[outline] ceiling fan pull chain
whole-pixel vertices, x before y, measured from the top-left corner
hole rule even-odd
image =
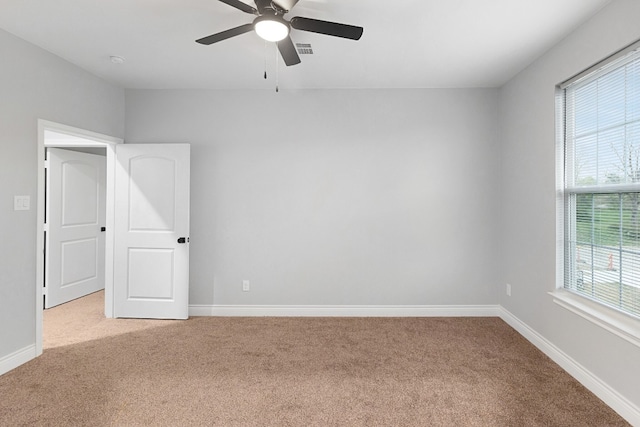
[[[267,77],[267,43],[265,40],[264,45],[264,78],[266,81]]]
[[[280,92],[279,91],[279,52],[277,47],[277,43],[274,43],[275,48],[275,52],[276,72],[276,93]]]

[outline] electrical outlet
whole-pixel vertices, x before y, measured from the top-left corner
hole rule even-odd
[[[249,292],[250,290],[250,281],[248,280],[243,280],[242,283],[242,288],[243,292]]]
[[[507,283],[506,286],[506,294],[507,296],[511,296],[511,284]]]

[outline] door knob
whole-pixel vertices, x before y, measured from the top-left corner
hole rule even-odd
[[[185,244],[183,243],[189,242],[189,238],[187,237],[181,237],[179,238],[178,238],[177,242],[180,244]]]

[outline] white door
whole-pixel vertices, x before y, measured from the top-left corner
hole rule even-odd
[[[101,230],[105,223],[105,157],[96,155],[49,147],[48,154],[46,201],[45,292],[45,308],[50,308],[104,288],[105,248],[104,234]]]
[[[186,144],[125,144],[116,146],[114,252],[114,317],[182,319],[188,319],[189,242],[190,145]]]

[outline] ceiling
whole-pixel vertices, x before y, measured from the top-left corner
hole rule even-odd
[[[92,73],[124,88],[175,89],[273,89],[276,83],[276,68],[280,89],[327,88],[384,88],[499,87],[612,0],[301,0],[285,18],[299,16],[340,22],[364,27],[364,34],[359,42],[295,30],[291,34],[294,43],[311,43],[314,55],[300,55],[303,63],[287,68],[280,58],[276,67],[276,45],[262,41],[253,31],[209,46],[194,43],[196,39],[250,22],[253,16],[215,0],[0,0],[0,27],[71,62]],[[112,54],[126,59],[122,65],[110,61]],[[266,64],[268,79],[263,79]]]

